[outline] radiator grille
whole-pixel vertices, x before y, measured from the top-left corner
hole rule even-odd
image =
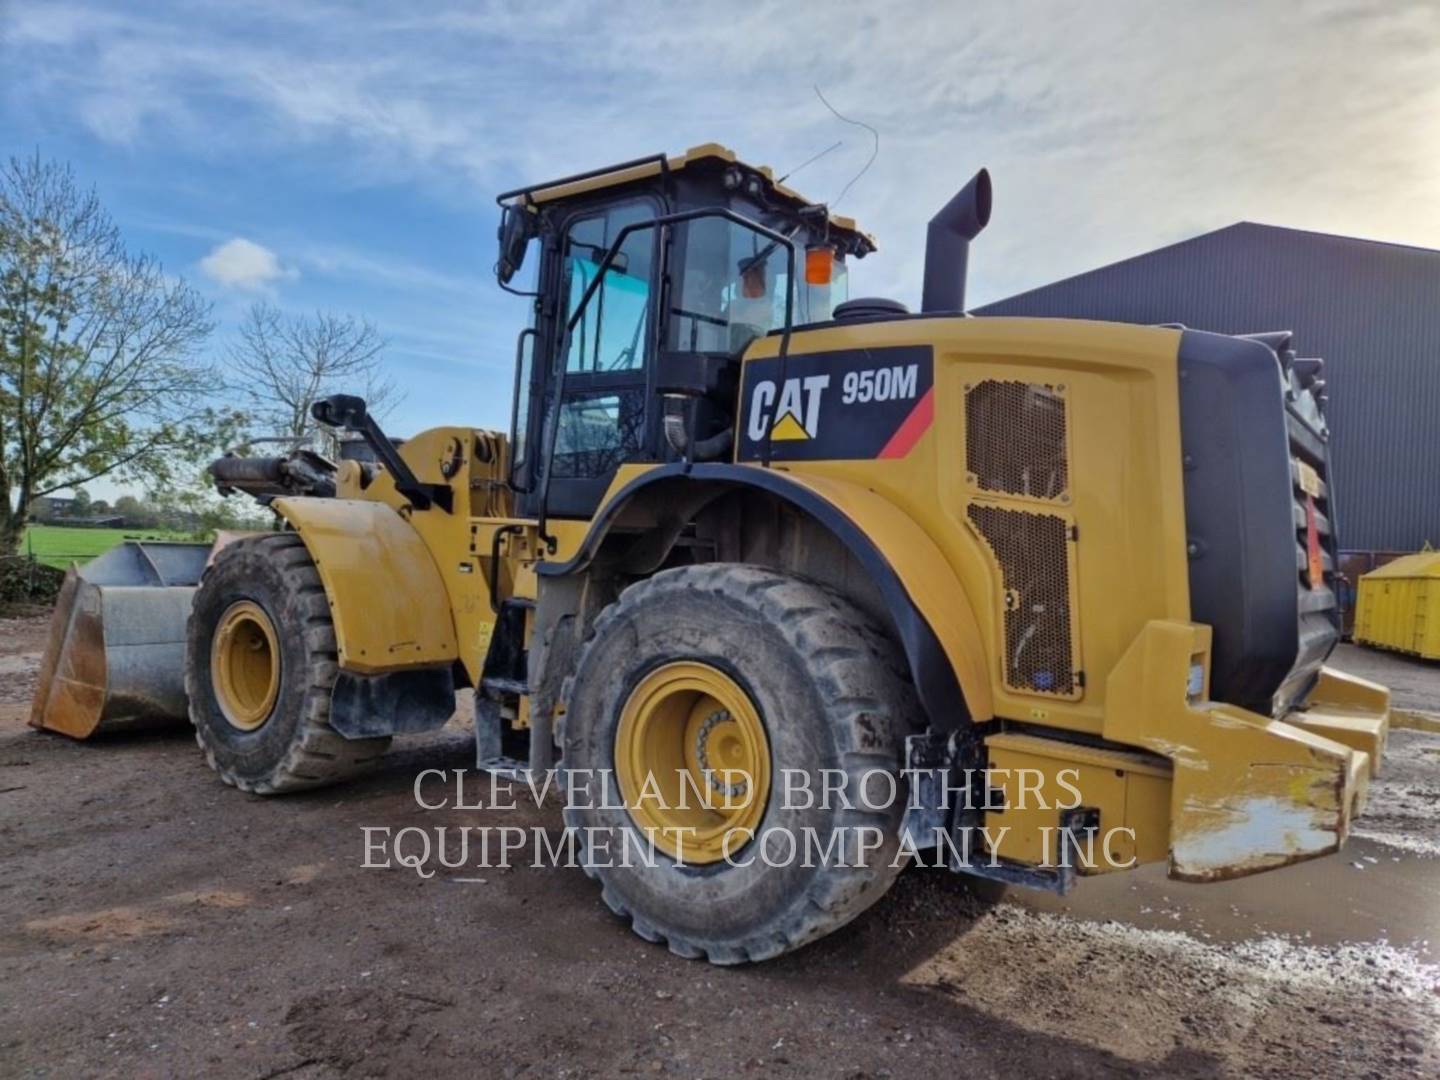
[[[1004,591],[1005,682],[1013,689],[1023,692],[1075,697],[1078,687],[1071,624],[1069,572],[1070,525],[1064,517],[1054,514],[1008,509],[975,503],[968,508],[969,519],[990,548],[1001,571]]]
[[[966,457],[970,482],[983,491],[1043,499],[1060,499],[1068,493],[1068,464],[1066,450],[1067,416],[1063,386],[1016,381],[986,380],[966,388]]]

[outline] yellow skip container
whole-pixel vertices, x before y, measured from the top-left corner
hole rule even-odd
[[[1440,551],[1427,550],[1400,558],[1360,576],[1353,638],[1360,643],[1431,659],[1440,659]]]

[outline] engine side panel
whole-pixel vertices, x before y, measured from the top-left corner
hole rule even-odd
[[[1106,702],[1106,677],[1150,619],[1190,620],[1177,365],[1178,330],[1044,319],[918,317],[835,324],[794,333],[789,357],[781,359],[776,337],[757,342],[746,358],[741,392],[739,462],[785,470],[798,481],[839,481],[894,505],[929,539],[954,576],[953,597],[975,612],[994,715],[1100,735]]]

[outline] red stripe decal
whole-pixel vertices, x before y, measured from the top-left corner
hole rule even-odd
[[[893,459],[905,457],[931,425],[934,418],[933,385],[921,398],[878,455],[879,459]]]

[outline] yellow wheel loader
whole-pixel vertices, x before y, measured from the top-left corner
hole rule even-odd
[[[1171,875],[1191,882],[1232,878],[1336,851],[1345,840],[1386,741],[1388,691],[1324,667],[1339,630],[1321,362],[1296,356],[1289,333],[1224,336],[1176,327],[967,316],[963,303],[968,245],[990,218],[991,181],[982,170],[929,223],[921,310],[847,295],[847,265],[875,250],[868,234],[715,144],[644,158],[502,194],[497,277],[532,313],[518,337],[510,433],[440,427],[395,444],[352,396],[319,401],[314,415],[366,449],[333,465],[311,455],[217,461],[216,481],[268,503],[284,529],[219,547],[186,603],[184,694],[200,745],[226,783],[270,794],[336,781],[374,763],[392,737],[445,724],[460,686],[474,687],[477,757],[482,768],[565,772],[566,817],[609,906],[676,953],[724,964],[773,957],[842,926],[878,899],[907,861],[932,855],[968,875],[1064,892],[1081,877],[1168,858]],[[653,858],[602,858],[597,837],[637,838]],[[533,290],[511,284],[524,261],[538,259]]]

